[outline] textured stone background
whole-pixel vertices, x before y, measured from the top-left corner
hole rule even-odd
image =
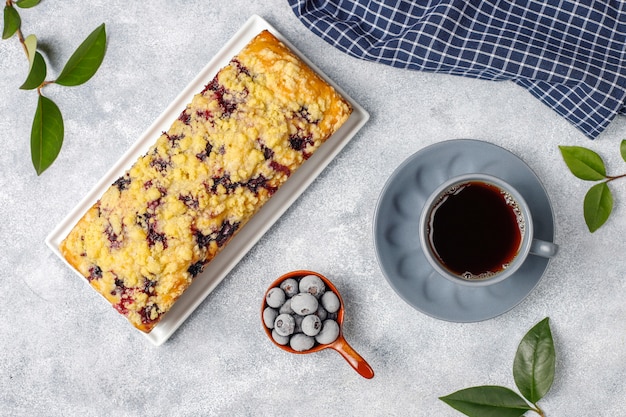
[[[84,416],[313,415],[458,416],[437,397],[472,385],[493,384],[514,387],[511,368],[517,344],[529,327],[549,315],[558,353],[556,383],[541,404],[550,416],[619,416],[626,410],[626,308],[623,301],[626,288],[626,181],[614,182],[615,205],[612,219],[594,235],[587,232],[582,216],[582,201],[588,185],[570,175],[559,154],[558,145],[587,145],[604,156],[611,173],[626,172],[617,147],[626,134],[626,119],[618,118],[596,142],[588,139],[517,86],[399,70],[350,58],[331,48],[301,25],[284,1],[170,1],[132,2],[115,0],[84,2],[45,2],[22,13],[25,34],[36,33],[47,54],[51,74],[56,75],[81,40],[102,21],[107,25],[109,51],[97,75],[83,86],[73,88],[49,87],[44,92],[58,104],[65,116],[66,136],[61,154],[51,169],[38,178],[30,162],[29,135],[37,94],[19,90],[28,67],[17,40],[0,41],[0,129],[3,145],[0,152],[0,233],[3,245],[0,273],[0,415]],[[154,348],[48,250],[43,240],[252,14],[262,15],[372,114],[368,124],[163,346]],[[559,253],[534,291],[512,311],[485,322],[465,324],[443,322],[421,314],[402,301],[388,285],[377,265],[371,232],[376,201],[386,179],[405,158],[428,145],[453,138],[476,138],[500,145],[524,159],[543,181],[554,206]],[[294,356],[277,349],[264,337],[259,320],[260,301],[267,284],[290,269],[314,269],[330,277],[341,290],[346,302],[345,338],[375,368],[375,379],[363,380],[333,351]]]

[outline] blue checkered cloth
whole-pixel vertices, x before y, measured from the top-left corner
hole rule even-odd
[[[509,80],[528,90],[531,94],[565,118],[591,139],[597,137],[618,114],[626,114],[626,0],[425,0],[419,1],[397,0],[288,0],[296,16],[316,34],[335,47],[355,57],[401,68],[449,74],[491,80]]]

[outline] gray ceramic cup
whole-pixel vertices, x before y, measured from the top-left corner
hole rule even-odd
[[[438,274],[455,283],[472,286],[485,286],[498,283],[512,276],[522,265],[528,256],[532,255],[548,258],[555,256],[558,250],[558,246],[551,242],[535,239],[532,216],[528,205],[521,194],[507,182],[494,176],[485,174],[464,174],[450,179],[442,184],[430,195],[425,204],[420,217],[419,228],[420,243],[424,254],[431,266]],[[469,182],[479,182],[489,184],[498,188],[514,201],[510,203],[515,207],[520,225],[521,241],[517,253],[504,269],[479,277],[474,276],[469,278],[451,271],[443,265],[430,243],[430,222],[432,211],[446,194],[457,187]]]

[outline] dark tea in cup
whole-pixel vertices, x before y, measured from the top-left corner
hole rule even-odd
[[[450,179],[437,187],[428,198],[420,217],[419,227],[421,251],[435,271],[440,275],[456,283],[478,286],[495,284],[513,275],[521,266],[530,254],[548,258],[556,254],[558,246],[553,243],[533,238],[534,230],[530,208],[518,190],[500,178],[485,174],[465,174]]]
[[[519,252],[525,231],[525,220],[518,203],[509,192],[491,183],[479,180],[472,180],[452,185],[441,193],[430,210],[427,227],[428,244],[440,263],[449,271],[466,279],[486,279],[507,268]]]

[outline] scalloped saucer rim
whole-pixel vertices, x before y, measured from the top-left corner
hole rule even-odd
[[[539,178],[523,160],[511,152],[495,144],[475,139],[452,139],[427,146],[408,157],[394,170],[383,187],[378,199],[374,215],[374,240],[377,259],[384,276],[394,291],[406,302],[418,311],[438,319],[455,322],[474,322],[490,319],[511,310],[529,295],[541,279],[551,259],[531,256],[513,276],[503,282],[485,287],[471,287],[450,282],[437,274],[428,263],[420,249],[417,225],[426,198],[439,184],[452,177],[463,173],[478,172],[499,176],[513,184],[522,194],[529,203],[535,224],[536,236],[546,241],[554,241],[554,215],[548,195]]]

